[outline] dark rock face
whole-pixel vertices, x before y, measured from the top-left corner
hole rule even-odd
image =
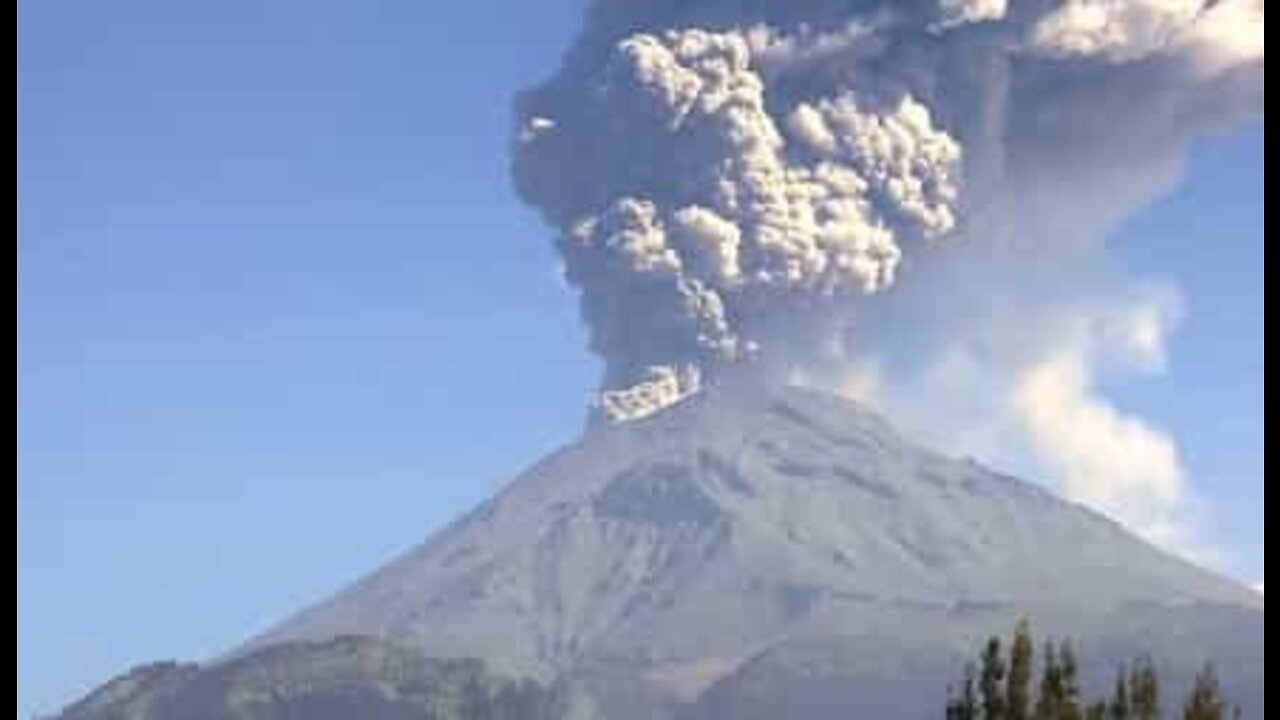
[[[425,544],[337,596],[287,621],[241,651],[348,636],[377,637],[437,658],[476,657],[506,676],[559,683],[577,698],[576,716],[626,720],[794,718],[919,718],[936,716],[947,685],[981,639],[1028,617],[1042,633],[1073,637],[1086,658],[1099,657],[1108,667],[1149,651],[1165,662],[1175,685],[1207,659],[1216,660],[1250,717],[1263,717],[1263,599],[1250,590],[1155,549],[1104,517],[974,463],[935,455],[904,440],[872,412],[834,397],[801,390],[751,391],[720,387],[640,422],[590,430],[580,441],[538,464],[493,500]],[[377,689],[382,666],[356,665]],[[384,697],[390,714],[408,692],[398,689]],[[307,719],[325,718],[309,705]]]

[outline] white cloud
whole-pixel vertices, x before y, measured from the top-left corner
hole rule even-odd
[[[1009,7],[1009,0],[941,0],[940,9],[943,17],[941,27],[946,28],[973,23],[1000,20],[1004,19],[1008,13]]]
[[[964,298],[943,311],[931,305],[927,312],[946,314],[929,324],[913,317],[894,317],[887,331],[900,335],[904,328],[917,328],[929,337],[906,350],[915,363],[884,355],[873,328],[866,349],[846,361],[828,382],[847,395],[879,407],[921,441],[954,454],[974,456],[1002,470],[1049,483],[1068,498],[1104,512],[1156,544],[1202,562],[1217,563],[1222,555],[1203,538],[1203,510],[1190,487],[1178,444],[1169,432],[1115,404],[1105,388],[1135,375],[1154,376],[1167,370],[1168,341],[1183,313],[1180,296],[1172,287],[1144,282],[1101,290],[1093,297],[1057,296],[1049,290],[979,282],[977,295],[933,283],[928,292]],[[938,341],[939,325],[946,334]]]
[[[1179,444],[1169,431],[1117,405],[1107,394],[1103,381],[1136,375],[1153,376],[1167,371],[1168,343],[1184,312],[1180,295],[1170,287],[1140,283],[1106,300],[1069,309],[1059,316],[1058,338],[1043,345],[1044,353],[1015,371],[1009,397],[1012,418],[1036,466],[1069,498],[1106,513],[1158,545],[1203,562],[1218,562],[1220,553],[1202,538],[1199,503],[1191,492]]]
[[[1048,14],[1037,23],[1032,34],[1032,44],[1038,50],[1054,55],[1073,56],[1104,56],[1117,60],[1128,60],[1140,58],[1169,45],[1173,38],[1186,31],[1200,13],[1203,0],[1076,0],[1062,3],[1057,10]]]
[[[1201,0],[1073,0],[1042,17],[1031,30],[1030,45],[1035,51],[1052,56],[1100,57],[1117,62],[1139,60],[1159,53],[1186,54],[1205,71],[1213,73],[1243,64],[1261,61],[1265,54],[1265,0],[1222,0],[1208,4]]]
[[[1245,64],[1262,62],[1265,56],[1265,0],[1221,0],[1205,11],[1200,19],[1181,40],[1182,44],[1191,50],[1203,73],[1212,74]]]
[[[1185,482],[1183,468],[1175,442],[1165,433],[1137,417],[1126,414],[1107,401],[1093,385],[1092,371],[1083,357],[1064,355],[1027,370],[1015,389],[1012,400],[1015,413],[1026,430],[1035,455],[1058,480],[1065,495],[1098,508],[1141,529],[1155,528],[1183,496]]]
[[[1183,319],[1184,307],[1181,295],[1172,287],[1156,284],[1143,284],[1135,287],[1129,300],[1112,308],[1108,317],[1101,318],[1099,332],[1105,335],[1097,351],[1112,353],[1111,361],[1126,369],[1148,375],[1161,374],[1168,368],[1168,341]]]

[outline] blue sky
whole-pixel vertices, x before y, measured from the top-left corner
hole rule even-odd
[[[178,4],[153,0],[52,0],[18,5],[18,714],[49,711],[136,661],[211,655],[416,543],[578,430],[598,366],[586,353],[573,298],[559,285],[546,231],[509,189],[506,154],[511,93],[549,72],[578,23],[581,0],[345,3],[313,2]],[[1197,146],[1186,184],[1121,230],[1115,247],[1128,269],[1177,279],[1189,303],[1167,376],[1117,389],[1120,402],[1173,429],[1235,575],[1253,580],[1263,573],[1263,126],[1259,124]]]

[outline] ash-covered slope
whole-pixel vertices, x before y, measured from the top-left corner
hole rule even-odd
[[[866,409],[828,395],[792,389],[768,393],[721,387],[639,423],[592,429],[582,440],[540,463],[496,498],[407,556],[255,641],[252,647],[354,634],[390,638],[439,657],[480,657],[500,672],[543,679],[576,679],[608,718],[663,717],[674,703],[704,694],[724,706],[737,678],[756,672],[751,688],[795,686],[796,677],[834,678],[842,688],[861,682],[884,688],[894,715],[912,717],[925,706],[920,682],[936,679],[983,633],[1007,629],[1016,617],[1029,617],[1044,631],[1072,634],[1089,651],[1118,655],[1147,650],[1145,637],[1171,644],[1161,627],[1180,628],[1178,662],[1197,664],[1212,650],[1234,653],[1223,673],[1262,666],[1261,599],[1247,589],[1154,549],[1116,524],[1034,486],[914,447]],[[1206,627],[1188,620],[1208,612],[1228,614],[1229,621]],[[893,678],[913,680],[894,693]]]

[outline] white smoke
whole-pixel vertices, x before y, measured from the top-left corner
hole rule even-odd
[[[555,77],[521,96],[513,166],[517,187],[556,230],[569,282],[580,290],[593,350],[606,362],[598,412],[613,421],[644,417],[749,364],[762,376],[854,387],[901,420],[962,450],[1031,468],[1058,481],[1068,495],[1102,508],[1163,541],[1176,544],[1195,508],[1176,445],[1165,432],[1107,401],[1108,380],[1163,371],[1169,335],[1181,311],[1176,291],[1125,277],[1107,259],[1105,240],[1114,226],[1176,183],[1189,141],[1262,111],[1264,92],[1263,0],[910,0],[852,3],[836,0],[695,0],[677,3],[594,0],[586,26]]]

